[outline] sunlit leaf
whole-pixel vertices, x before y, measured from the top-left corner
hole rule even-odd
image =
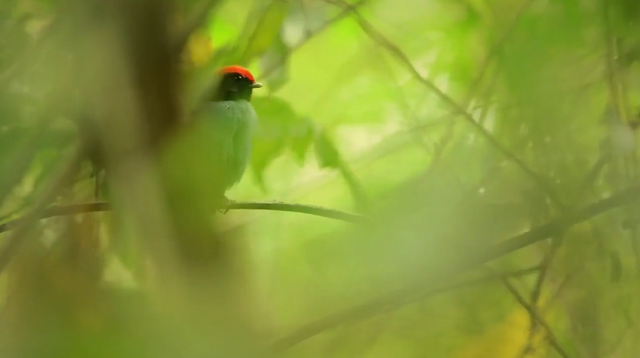
[[[203,31],[197,31],[191,35],[187,43],[184,55],[186,65],[193,67],[199,67],[207,63],[210,59],[213,53],[213,45],[212,40],[209,34]]]
[[[290,148],[295,155],[297,160],[299,164],[303,164],[305,160],[308,150],[312,144],[315,134],[315,128],[312,121],[305,118],[301,118],[297,125],[292,129],[291,142]]]
[[[255,109],[259,116],[259,121],[253,142],[253,147],[251,159],[251,165],[257,180],[264,189],[263,172],[285,149],[292,138],[293,131],[297,130],[301,123],[304,123],[300,118],[293,110],[288,103],[280,98],[270,96],[268,97],[257,97],[252,100]]]
[[[342,160],[341,156],[333,141],[327,136],[326,132],[321,130],[316,133],[314,144],[314,147],[319,166],[322,168],[331,168],[336,169],[340,168]]]
[[[282,25],[287,15],[289,8],[288,2],[284,0],[272,0],[261,13],[261,17],[255,27],[252,34],[249,38],[246,46],[246,50],[240,62],[243,63],[247,62],[254,57],[265,53],[277,38],[281,31]]]

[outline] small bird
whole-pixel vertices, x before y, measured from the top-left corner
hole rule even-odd
[[[253,90],[262,86],[247,69],[236,65],[223,67],[217,71],[220,78],[219,83],[209,100],[201,109],[195,120],[204,122],[209,140],[207,160],[216,167],[217,179],[214,185],[223,191],[222,197],[226,205],[230,202],[223,193],[237,184],[244,175],[250,159],[252,134],[257,122],[257,115],[251,103]]]
[[[169,201],[178,207],[190,205],[198,207],[199,211],[208,212],[213,207],[218,209],[224,208],[231,202],[225,195],[226,191],[239,182],[243,176],[249,164],[253,134],[258,118],[251,101],[253,90],[262,86],[247,69],[240,66],[225,66],[216,72],[216,87],[207,94],[199,108],[190,114],[188,122],[173,136],[169,138],[161,149],[160,164],[161,175],[168,192]],[[91,159],[95,172],[100,173],[103,167],[101,153],[91,146]],[[79,123],[79,132],[91,138],[97,134],[91,126]],[[96,198],[100,187],[96,179]]]

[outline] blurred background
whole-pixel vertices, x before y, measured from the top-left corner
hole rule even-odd
[[[640,3],[630,0],[5,0],[0,3],[0,353],[5,357],[447,357],[459,358],[634,357],[640,353],[639,157],[636,143],[640,109],[639,34]],[[190,129],[190,117],[217,83],[216,68],[234,64],[247,67],[264,87],[254,92],[252,103],[259,117],[249,167],[241,182],[225,194],[234,202],[223,211],[210,195],[216,178],[206,158],[210,137]]]

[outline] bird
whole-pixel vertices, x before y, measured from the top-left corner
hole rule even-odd
[[[253,90],[262,87],[249,70],[239,65],[231,65],[220,68],[217,72],[219,82],[193,119],[202,125],[207,137],[206,158],[209,167],[215,171],[215,183],[210,184],[222,193],[223,206],[232,202],[225,195],[226,191],[237,184],[243,177],[249,164],[252,147],[251,143],[253,134],[258,120],[258,116],[251,102]]]
[[[233,202],[226,197],[226,191],[237,184],[243,177],[250,162],[253,133],[257,124],[258,117],[251,101],[254,89],[262,87],[249,70],[239,65],[229,65],[218,69],[213,75],[213,79],[216,84],[211,91],[207,92],[201,105],[190,114],[186,124],[174,139],[170,141],[163,152],[165,157],[163,175],[167,181],[166,184],[177,190],[176,195],[186,202],[213,202],[215,207],[222,208]],[[94,172],[99,173],[102,168],[100,156],[92,156]],[[96,176],[96,197],[98,197],[99,185]],[[188,192],[184,190],[185,186],[192,188]]]

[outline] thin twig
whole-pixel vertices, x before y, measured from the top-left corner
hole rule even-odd
[[[507,159],[512,162],[531,178],[546,194],[550,201],[559,208],[564,208],[564,206],[559,198],[544,178],[531,169],[519,158],[500,143],[481,125],[477,122],[469,112],[436,86],[433,82],[422,76],[412,63],[408,56],[396,45],[388,39],[367,20],[350,4],[342,0],[324,0],[330,3],[336,5],[346,10],[349,10],[353,17],[364,32],[375,42],[384,48],[401,62],[412,75],[417,80],[436,94],[439,98],[453,109],[455,113],[461,115],[486,140]]]
[[[540,270],[536,279],[536,281],[530,297],[530,305],[535,308],[537,308],[544,284],[552,262],[556,254],[562,243],[561,237],[554,237],[552,243],[552,245],[548,252],[547,251],[540,265]],[[521,357],[524,358],[533,347],[533,342],[538,326],[538,321],[535,316],[530,316],[529,332],[527,342],[522,351]]]
[[[505,287],[522,307],[526,310],[531,317],[536,320],[537,323],[545,329],[549,343],[560,356],[564,358],[569,358],[568,354],[560,345],[556,337],[551,328],[541,316],[538,311],[534,306],[529,304],[519,291],[512,285],[508,278],[501,278],[501,281]]]
[[[465,103],[467,103],[471,100],[473,95],[483,80],[485,75],[488,71],[489,66],[494,57],[495,57],[515,28],[516,25],[524,13],[531,5],[536,0],[525,0],[521,5],[509,26],[502,34],[499,40],[495,42],[489,51],[488,55],[484,58],[477,76],[469,87],[470,88]]]
[[[309,205],[278,202],[232,202],[224,209],[233,210],[264,210],[301,213],[311,215],[344,221],[354,223],[362,222],[366,219],[361,216],[337,210],[316,206]],[[59,205],[52,206],[42,212],[38,219],[46,219],[56,217],[108,211],[112,209],[110,204],[106,202],[94,202],[92,203],[87,203],[64,205]],[[0,233],[8,231],[17,227],[28,218],[25,217],[16,219],[0,224]]]
[[[278,211],[302,213],[317,216],[344,221],[347,222],[356,223],[365,221],[365,217],[359,215],[322,207],[300,204],[295,204],[279,202],[233,202],[228,207],[229,210],[263,210]]]
[[[293,53],[302,47],[315,37],[322,33],[332,25],[337,22],[345,18],[350,14],[351,10],[349,9],[343,9],[339,14],[330,19],[325,22],[314,31],[312,32],[307,32],[306,36],[288,49],[289,54]],[[261,73],[261,78],[265,79],[270,76],[278,70],[284,66],[284,63],[279,63],[269,67]],[[351,5],[352,7],[357,9],[366,4],[369,0],[361,0]]]
[[[493,246],[484,251],[477,251],[470,252],[468,257],[462,257],[457,261],[433,274],[409,285],[405,288],[381,295],[365,303],[327,316],[319,320],[306,324],[289,335],[278,340],[274,343],[274,348],[280,351],[285,350],[325,331],[349,322],[364,320],[378,314],[394,310],[425,296],[439,291],[449,277],[455,276],[473,268],[504,256],[530,245],[560,234],[575,225],[614,209],[636,202],[640,197],[640,186],[635,186],[589,205],[581,209],[565,215],[558,219],[525,232]]]
[[[513,31],[520,18],[523,14],[530,6],[534,0],[526,0],[520,7],[509,26],[502,34],[499,40],[492,45],[487,55],[484,59],[481,65],[477,75],[469,87],[462,104],[468,111],[472,110],[471,106],[471,102],[479,88],[485,76],[489,71],[489,66],[510,35]],[[441,141],[438,143],[436,155],[434,157],[437,159],[443,153],[446,146],[450,141],[453,136],[453,127],[455,122],[450,122],[447,131]],[[477,122],[482,126],[488,112],[490,105],[485,105],[481,114]],[[497,81],[497,75],[495,75],[489,87],[491,89]]]

